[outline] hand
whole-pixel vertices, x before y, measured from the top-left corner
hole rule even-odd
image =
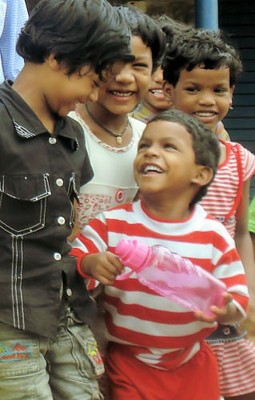
[[[238,311],[232,300],[233,299],[231,294],[227,292],[224,295],[224,306],[220,308],[216,306],[211,306],[211,316],[206,315],[202,312],[197,310],[194,314],[197,320],[210,323],[216,322],[223,323],[229,323],[236,322],[237,318],[237,315]]]
[[[104,285],[112,285],[117,276],[123,272],[124,267],[121,263],[118,257],[114,254],[108,251],[100,253],[90,254],[83,258],[82,263],[82,270],[87,274],[93,276],[96,280],[100,281]]]

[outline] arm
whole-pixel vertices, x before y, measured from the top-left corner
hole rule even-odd
[[[86,279],[92,277],[104,285],[111,285],[115,279],[117,275],[121,273],[124,267],[122,265],[118,257],[114,254],[108,251],[108,232],[107,225],[105,220],[104,213],[102,213],[92,220],[89,223],[75,239],[72,243],[73,247],[70,254],[76,257],[77,261],[77,269],[79,274]]]
[[[248,318],[255,324],[255,263],[252,243],[250,235],[248,229],[248,215],[249,201],[250,179],[244,183],[242,202],[241,201],[237,210],[237,221],[235,239],[236,247],[237,249],[245,269],[246,276],[248,289],[250,297],[248,313]]]

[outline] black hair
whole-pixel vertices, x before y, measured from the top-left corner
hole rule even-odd
[[[200,121],[194,117],[186,113],[179,110],[168,110],[161,112],[152,118],[148,123],[149,124],[156,121],[165,121],[177,123],[181,125],[189,132],[192,137],[192,146],[194,151],[196,164],[205,166],[211,169],[213,173],[212,180],[206,185],[201,187],[192,200],[189,206],[191,206],[200,201],[207,191],[208,186],[210,185],[216,173],[221,153],[220,150],[219,142],[215,134]]]
[[[119,6],[117,7],[129,26],[132,35],[140,37],[146,46],[150,48],[152,53],[153,71],[157,69],[157,68],[161,63],[165,48],[166,43],[165,39],[165,35],[162,30],[159,24],[152,18],[137,8],[130,6]]]
[[[19,55],[23,57],[25,61],[39,64],[43,63],[50,54],[54,54],[56,60],[66,66],[69,74],[78,71],[82,66],[87,65],[92,66],[102,79],[102,73],[110,67],[117,60],[132,61],[134,57],[131,55],[130,40],[130,30],[124,19],[120,14],[116,8],[111,6],[106,0],[41,0],[33,10],[27,22],[21,32],[17,44],[17,51]]]
[[[194,31],[195,28],[183,22],[178,21],[174,19],[168,15],[164,14],[160,14],[162,15],[154,15],[153,17],[158,23],[167,37],[167,42],[172,42],[173,39],[177,38],[182,39],[182,35],[187,33],[190,32]]]
[[[218,31],[216,32],[207,30],[189,29],[173,41],[169,38],[167,47],[162,64],[164,80],[175,86],[179,79],[181,71],[185,69],[189,71],[198,66],[207,69],[218,69],[224,67],[229,68],[230,72],[230,86],[232,87],[236,84],[237,78],[242,69],[242,63],[237,51],[232,45],[228,43],[224,36],[223,32]]]

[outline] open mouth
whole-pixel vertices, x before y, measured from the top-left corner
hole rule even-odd
[[[147,174],[155,173],[160,174],[164,172],[160,167],[153,165],[147,165],[142,168],[142,173],[146,175]]]
[[[133,91],[123,92],[115,91],[111,91],[111,95],[112,94],[115,96],[122,97],[126,98],[131,96],[135,93]]]

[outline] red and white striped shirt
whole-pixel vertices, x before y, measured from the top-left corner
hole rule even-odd
[[[245,279],[244,270],[233,241],[223,225],[209,216],[200,205],[196,205],[189,218],[179,221],[162,220],[154,217],[147,212],[140,201],[130,204],[123,205],[102,213],[89,223],[75,241],[72,255],[76,255],[79,264],[86,254],[101,252],[108,250],[114,253],[116,246],[121,239],[139,240],[150,246],[157,244],[165,246],[171,251],[191,260],[195,264],[205,269],[224,282],[241,312],[245,315],[248,298],[248,294]],[[171,369],[189,360],[200,348],[200,341],[209,335],[215,328],[215,324],[198,321],[194,318],[194,313],[179,305],[157,294],[140,283],[134,272],[130,279],[122,281],[115,281],[114,285],[105,287],[105,304],[107,333],[110,341],[126,344],[138,359],[156,368]]]
[[[218,166],[217,172],[213,181],[209,187],[206,195],[202,199],[200,203],[205,209],[205,210],[215,218],[224,224],[231,236],[234,238],[236,222],[236,209],[238,205],[237,196],[239,189],[242,190],[242,183],[250,179],[255,172],[255,156],[249,151],[239,144],[231,142],[221,142],[225,144],[226,150],[226,160]],[[233,213],[230,211],[234,205]]]

